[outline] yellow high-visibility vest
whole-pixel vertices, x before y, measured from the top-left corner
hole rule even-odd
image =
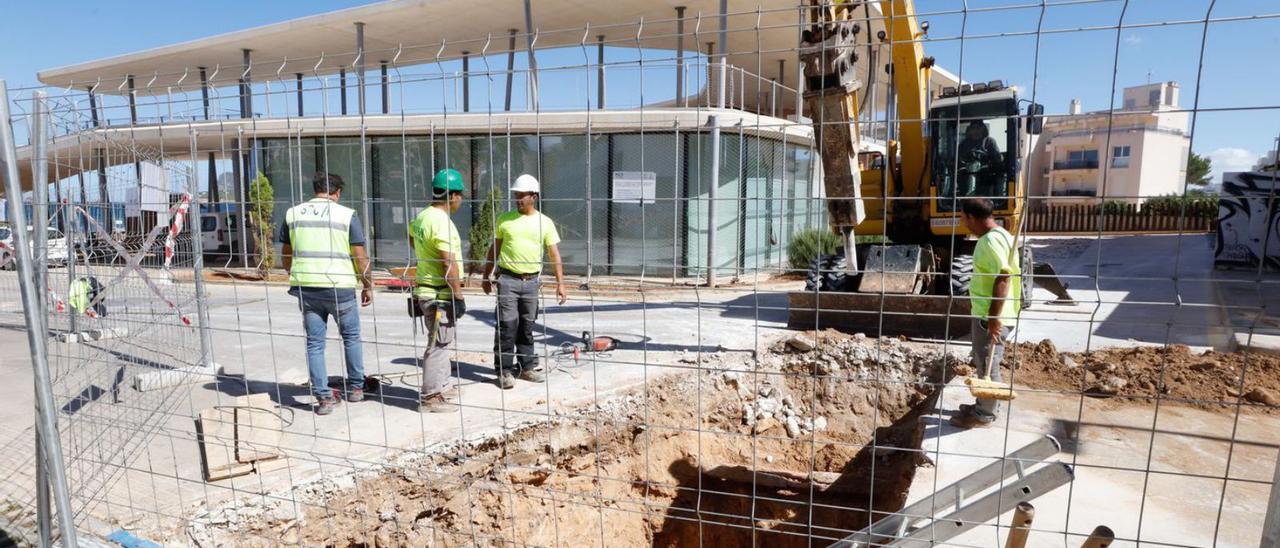
[[[292,263],[290,271],[290,286],[338,288],[355,288],[359,286],[350,251],[350,228],[355,211],[326,198],[315,198],[286,210],[285,221],[289,231],[292,253]]]

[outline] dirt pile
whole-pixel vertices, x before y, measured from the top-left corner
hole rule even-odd
[[[349,487],[316,489],[305,485],[280,498],[302,500],[302,519],[294,519],[283,502],[204,529],[201,533],[215,542],[253,545],[273,538],[293,543],[345,546],[486,546],[514,542],[524,545],[665,546],[728,545],[808,546],[813,536],[835,540],[902,506],[920,457],[918,449],[924,430],[917,417],[929,407],[943,378],[943,356],[897,343],[809,333],[817,348],[800,352],[783,340],[751,363],[721,364],[723,368],[661,378],[647,387],[596,406],[573,410],[499,438],[407,460],[380,473],[357,477]]]
[[[1274,412],[1280,404],[1280,358],[1256,353],[1223,353],[1210,350],[1199,353],[1193,352],[1185,345],[1108,349],[1085,353],[1058,353],[1049,339],[1037,343],[1020,343],[1002,361],[1006,368],[1017,366],[1011,377],[1015,383],[1038,389],[1081,393],[1101,397],[1161,398],[1167,401],[1199,407],[1220,409],[1242,403],[1248,408]]]

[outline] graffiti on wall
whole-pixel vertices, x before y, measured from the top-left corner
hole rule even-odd
[[[1219,202],[1218,225],[1215,250],[1215,266],[1257,266],[1263,262],[1267,268],[1280,270],[1280,177],[1274,172],[1238,172],[1223,174],[1223,187]]]

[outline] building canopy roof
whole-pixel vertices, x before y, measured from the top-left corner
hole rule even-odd
[[[209,74],[217,73],[217,82],[235,82],[243,71],[243,50],[252,50],[252,74],[258,78],[295,75],[322,76],[356,64],[356,22],[363,23],[367,68],[399,57],[396,64],[407,65],[459,58],[464,52],[493,54],[507,51],[510,29],[518,29],[517,50],[528,46],[523,3],[515,1],[478,4],[469,0],[389,0],[375,3],[38,72],[39,81],[50,86],[83,88],[101,82],[99,93],[116,93],[126,75],[134,75],[138,94],[161,94],[173,86],[199,86],[198,67],[206,67]],[[536,49],[594,44],[602,34],[609,46],[677,49],[676,6],[685,6],[684,48],[705,51],[707,42],[720,42],[719,0],[538,0],[531,3]],[[788,60],[788,84],[793,85],[801,11],[794,6],[764,9],[759,2],[729,1],[727,18],[729,63],[769,78],[777,77],[779,59]],[[594,60],[594,51],[583,52]]]

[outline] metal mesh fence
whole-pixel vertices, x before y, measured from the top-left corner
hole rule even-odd
[[[296,57],[245,48],[243,66],[204,62],[199,44],[143,72],[82,74],[37,88],[7,88],[14,139],[4,145],[9,213],[20,211],[48,245],[33,251],[34,279],[0,270],[0,357],[24,395],[30,371],[47,371],[54,407],[36,415],[31,398],[0,403],[0,543],[41,544],[41,508],[33,415],[55,417],[62,455],[46,464],[65,471],[66,497],[81,539],[146,540],[175,545],[755,545],[770,546],[1271,545],[1280,534],[1275,428],[1280,392],[1275,156],[1235,166],[1224,148],[1280,146],[1273,79],[1251,87],[1280,16],[1267,2],[1164,3],[1115,0],[919,3],[898,0],[833,4],[669,7],[623,4],[614,15],[584,7],[557,30],[485,29],[432,43],[399,31],[373,7],[351,17],[371,47]],[[483,283],[498,216],[521,207],[515,181],[523,173],[541,181],[535,207],[554,221],[565,279],[558,280],[544,239],[531,244],[547,260],[521,321],[530,322],[526,374],[502,388],[503,294],[524,276],[499,272],[496,296]],[[287,211],[314,198],[317,173],[345,181],[336,203],[355,212],[340,238],[362,235],[372,270],[368,303],[293,291],[306,252]],[[411,236],[433,207],[449,213],[461,246],[466,312],[449,326],[405,314],[437,250],[418,251]],[[448,337],[450,395],[421,393],[432,366],[423,351]],[[455,211],[432,197],[433,176],[446,167],[461,173],[467,191]],[[17,266],[26,251],[4,235],[0,267]],[[352,352],[360,356],[363,401],[351,401]],[[990,316],[1004,317],[998,357],[991,359]],[[43,333],[48,356],[29,351],[24,332]],[[41,289],[40,307],[23,307],[19,287]],[[398,18],[439,18],[427,6],[405,7]],[[985,307],[998,290],[1007,314]]]

